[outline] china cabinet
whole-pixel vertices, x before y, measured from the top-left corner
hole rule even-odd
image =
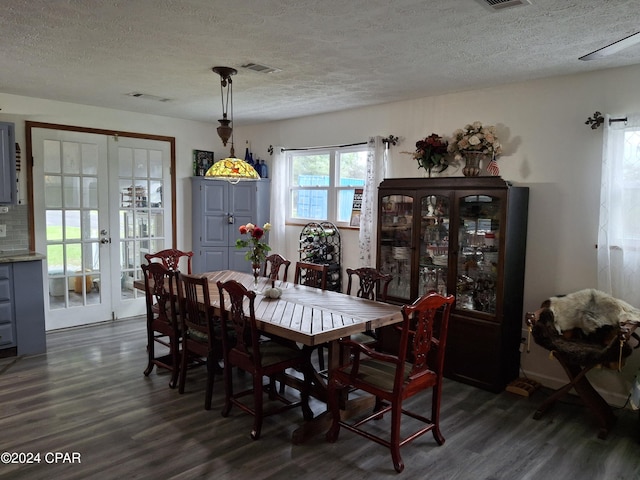
[[[379,185],[377,266],[382,272],[392,274],[394,278],[388,288],[388,300],[397,303],[410,303],[428,291],[456,295],[456,303],[450,319],[445,368],[445,373],[448,377],[492,391],[501,391],[507,383],[518,376],[519,368],[528,201],[528,187],[513,186],[499,177],[441,177],[437,178],[386,179]]]
[[[233,184],[225,180],[217,180],[204,177],[192,177],[192,215],[193,272],[198,273],[229,269],[251,273],[251,264],[245,259],[246,249],[236,249],[236,240],[240,237],[239,226],[250,222],[260,226],[269,221],[270,191],[270,180],[244,181]]]

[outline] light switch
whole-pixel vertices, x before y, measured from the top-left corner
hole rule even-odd
[[[0,225],[0,237],[6,237],[6,225]]]

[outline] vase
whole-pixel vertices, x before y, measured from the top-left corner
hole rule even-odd
[[[474,177],[479,176],[481,170],[480,165],[480,160],[486,155],[481,152],[465,152],[463,156],[465,161],[465,165],[462,170],[463,176]]]
[[[258,282],[258,277],[260,276],[261,270],[261,265],[258,263],[252,263],[252,271],[254,278],[253,290],[257,292]]]

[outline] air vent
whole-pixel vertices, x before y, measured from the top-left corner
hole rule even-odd
[[[280,69],[275,68],[259,64],[253,63],[247,63],[242,65],[242,68],[245,68],[256,72],[263,73],[273,73],[281,71]]]
[[[168,102],[172,100],[170,99],[148,94],[146,94],[138,92],[131,92],[126,94],[128,96],[161,102]]]
[[[512,7],[529,5],[532,3],[528,0],[477,0],[480,4],[492,10],[500,10]]]

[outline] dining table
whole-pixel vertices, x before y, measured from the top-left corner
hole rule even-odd
[[[257,293],[254,302],[254,309],[257,326],[265,335],[271,335],[290,340],[307,347],[322,345],[328,345],[328,374],[342,363],[344,354],[339,347],[339,340],[352,335],[373,330],[402,321],[401,306],[361,298],[339,292],[320,289],[278,280],[273,281],[267,277],[257,277],[257,282],[252,274],[229,270],[223,270],[194,274],[208,279],[210,302],[209,308],[213,309],[215,315],[220,315],[220,298],[216,282],[234,280]],[[293,436],[294,443],[298,443],[329,424],[315,420],[304,424]],[[322,400],[326,400],[326,375],[314,371],[314,383],[316,395]],[[265,293],[274,287],[281,291],[279,298],[273,298]],[[133,283],[135,287],[144,289],[144,282],[139,280]]]

